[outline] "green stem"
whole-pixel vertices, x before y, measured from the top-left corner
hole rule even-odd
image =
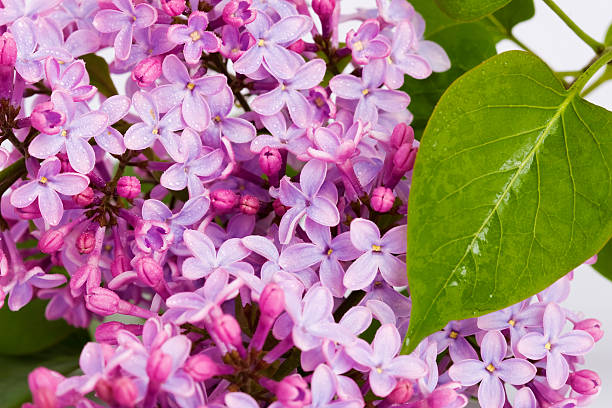
[[[525,44],[520,40],[514,36],[512,32],[505,27],[494,15],[490,15],[486,17],[499,31],[502,35],[512,41],[524,50],[533,54],[538,55],[533,51]]]
[[[589,35],[585,32],[579,27],[574,22],[568,15],[564,13],[558,5],[552,0],[543,0],[545,4],[555,12],[576,35],[580,38],[588,45],[598,54],[605,48],[604,44],[596,40]]]
[[[581,92],[591,78],[603,67],[612,60],[612,47],[604,50],[600,57],[595,60],[581,76],[579,76],[570,88],[570,91],[578,93]]]

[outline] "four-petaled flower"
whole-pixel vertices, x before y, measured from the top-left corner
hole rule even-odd
[[[42,215],[46,222],[53,226],[59,224],[64,211],[62,201],[58,193],[72,196],[80,193],[89,185],[89,181],[88,177],[77,173],[60,173],[61,167],[60,159],[53,157],[42,162],[35,179],[19,187],[11,194],[10,199],[11,204],[18,208],[24,208],[31,204],[37,199],[39,208]]]
[[[187,25],[175,25],[170,28],[168,32],[168,39],[178,44],[184,44],[183,52],[185,59],[188,64],[195,64],[199,62],[203,51],[210,53],[217,52],[221,45],[221,40],[211,32],[206,30],[208,23],[208,19],[205,13],[195,11],[189,16]]]
[[[347,33],[346,42],[347,46],[352,52],[352,59],[358,64],[364,65],[369,63],[371,59],[380,59],[389,56],[391,48],[385,37],[379,35],[380,29],[380,23],[376,20],[366,20],[357,31],[351,30]]]
[[[507,353],[507,341],[499,331],[489,331],[484,337],[481,344],[481,353],[482,361],[474,359],[467,359],[454,364],[449,370],[449,374],[452,379],[459,382],[464,386],[470,386],[480,383],[478,390],[478,398],[480,405],[484,408],[502,408],[506,400],[505,390],[502,381],[514,385],[520,385],[525,384],[533,379],[536,373],[536,367],[525,359],[512,358],[504,360]]]

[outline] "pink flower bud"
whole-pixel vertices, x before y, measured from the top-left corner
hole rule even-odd
[[[601,381],[597,373],[593,372],[594,371],[584,369],[571,374],[570,374],[568,382],[573,390],[580,394],[587,395],[593,395],[598,393],[601,385]]]
[[[28,376],[28,383],[32,394],[34,406],[37,408],[56,408],[61,406],[56,395],[57,386],[66,379],[61,374],[43,367],[38,367],[31,372]]]
[[[280,286],[274,283],[269,283],[264,288],[260,296],[259,303],[261,314],[274,319],[280,315],[284,310],[285,307],[284,294]]]
[[[62,173],[67,172],[73,172],[75,171],[70,164],[68,157],[66,153],[59,153],[55,156],[59,159],[60,159],[61,165],[61,171]]]
[[[414,139],[414,132],[413,128],[409,126],[404,123],[399,123],[401,124],[396,125],[392,132],[391,139],[391,146],[397,149],[401,146],[405,144],[412,146]]]
[[[131,176],[122,176],[118,181],[117,187],[117,191],[118,195],[127,199],[132,199],[137,198],[141,191],[141,184],[138,178]]]
[[[120,298],[116,293],[108,289],[99,287],[97,288],[93,288],[85,297],[87,309],[102,316],[108,316],[117,313],[119,309]]]
[[[394,167],[393,172],[396,174],[402,174],[412,169],[416,158],[417,148],[413,148],[411,144],[402,144],[399,148],[393,158],[393,163]]]
[[[117,344],[116,336],[119,331],[124,329],[124,324],[120,322],[116,321],[111,321],[100,324],[95,331],[95,338],[97,342],[102,343],[107,343],[113,345]]]
[[[54,110],[54,104],[50,101],[43,102],[35,106],[31,115],[31,126],[43,133],[52,135],[59,133],[66,121],[66,117],[64,113],[60,111]]]
[[[242,332],[239,324],[236,319],[232,315],[224,314],[215,320],[215,330],[221,341],[229,345],[238,346],[242,344],[241,336]]]
[[[274,176],[278,174],[282,166],[282,158],[280,153],[277,149],[266,146],[261,150],[259,159],[259,163],[260,167],[264,173],[268,176]]]
[[[233,191],[225,189],[217,190],[212,193],[211,196],[212,207],[217,211],[222,213],[224,212],[228,212],[235,207],[238,203],[239,199],[237,195]]]
[[[75,243],[77,250],[82,254],[88,254],[92,252],[95,246],[95,235],[90,231],[85,231],[80,234]]]
[[[0,65],[12,67],[14,66],[17,58],[17,50],[16,43],[13,37],[9,32],[4,32],[0,38]]]
[[[282,204],[282,202],[277,197],[273,203],[273,207],[274,211],[277,216],[281,217],[287,212],[288,208]]]
[[[93,202],[95,196],[94,193],[93,189],[91,187],[87,187],[80,193],[76,195],[72,196],[74,202],[81,207],[85,207],[89,205]]]
[[[126,256],[122,254],[120,254],[115,256],[115,257],[111,263],[111,274],[115,277],[124,272],[130,270],[130,267],[129,262]]]
[[[395,199],[394,193],[390,188],[379,186],[374,189],[370,201],[373,210],[382,213],[388,212],[393,206]]]
[[[149,57],[142,60],[133,68],[131,78],[136,82],[138,86],[145,88],[154,85],[155,81],[162,75],[162,59],[158,55],[153,57]]]
[[[251,195],[243,195],[240,200],[240,209],[242,213],[249,215],[254,215],[258,212],[260,205],[259,199]]]
[[[46,231],[41,237],[38,243],[38,247],[43,253],[50,254],[57,251],[63,247],[64,241],[64,233],[59,230],[55,229],[51,229]]]
[[[301,39],[299,39],[287,48],[299,54],[303,53],[304,52],[306,47],[305,42]]]
[[[385,399],[392,404],[402,404],[408,402],[412,397],[414,393],[412,383],[408,380],[402,379],[404,380],[399,380],[396,386],[392,392]]]
[[[275,393],[279,401],[284,406],[288,408],[301,408],[311,403],[312,401],[311,391],[309,390],[307,382],[298,374],[294,374],[284,378],[284,379],[279,382],[276,388]]]
[[[100,378],[95,385],[95,391],[97,396],[102,400],[108,403],[112,403],[114,402],[113,398],[113,394],[112,383],[104,378]]]
[[[163,277],[163,268],[156,262],[152,258],[144,257],[139,259],[136,263],[135,268],[138,278],[146,285],[151,287],[155,287],[162,281]]]
[[[323,20],[329,18],[332,14],[334,10],[335,6],[335,0],[313,0],[312,6],[316,14]]]
[[[232,0],[224,6],[223,15],[223,20],[228,24],[235,27],[241,27],[253,21],[256,16],[256,12],[250,8],[252,4],[252,0]]]
[[[577,330],[582,330],[588,332],[593,338],[595,342],[599,341],[603,336],[604,332],[601,327],[601,323],[598,319],[589,318],[591,319],[586,319],[576,323],[573,328]]]
[[[181,15],[184,11],[186,7],[185,0],[161,0],[162,8],[164,12],[171,16],[176,16]]]
[[[229,374],[235,371],[231,367],[215,363],[210,357],[204,354],[198,354],[189,358],[186,362],[183,368],[195,381],[205,381],[217,375]]]
[[[130,378],[126,377],[121,377],[113,382],[112,389],[112,393],[114,401],[122,407],[131,408],[135,406],[137,401],[138,395],[138,390],[135,384]]]
[[[37,202],[36,201],[31,204],[23,208],[17,208],[15,209],[20,218],[26,220],[31,220],[36,219],[41,217],[41,213],[40,213]]]
[[[149,377],[150,381],[158,385],[163,383],[168,377],[171,371],[172,367],[172,358],[168,355],[162,352],[162,350],[158,348],[151,353],[147,362],[146,372]]]

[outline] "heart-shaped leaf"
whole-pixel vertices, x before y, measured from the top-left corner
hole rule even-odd
[[[108,64],[103,58],[94,54],[86,54],[81,57],[84,61],[86,65],[86,69],[90,78],[90,84],[97,87],[98,91],[107,97],[115,95],[118,93],[116,88],[111,78]]]
[[[542,290],[598,251],[612,235],[612,113],[581,99],[579,93],[587,79],[612,55],[611,51],[587,72],[570,90],[566,90],[545,63],[530,53],[511,51],[494,57],[470,71],[453,83],[442,97],[425,130],[415,166],[409,206],[407,264],[413,307],[406,351],[414,348],[423,338],[452,320],[473,317],[509,306]]]
[[[435,0],[439,7],[449,16],[458,20],[467,21],[476,20],[492,13],[508,4],[512,0]]]

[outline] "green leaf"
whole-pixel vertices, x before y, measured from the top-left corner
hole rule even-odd
[[[612,44],[612,23],[609,27],[605,37],[604,44],[607,46],[611,46]]]
[[[448,321],[482,315],[514,304],[544,289],[599,250],[612,235],[612,113],[579,98],[580,89],[600,64],[589,69],[573,88],[566,90],[545,63],[530,53],[512,51],[494,57],[467,73],[450,86],[439,102],[424,133],[414,171],[409,208],[407,266],[413,306],[406,350],[412,349],[426,336],[444,326]]]
[[[535,9],[533,0],[512,0],[509,4],[481,20],[482,23],[490,26],[494,36],[498,41],[509,37],[514,26],[521,22],[531,19],[535,14]]]
[[[449,16],[455,19],[463,21],[470,21],[477,20],[492,13],[508,4],[512,0],[435,0],[438,6]]]
[[[83,345],[87,342],[88,338],[85,331],[77,331],[61,343],[35,354],[17,357],[13,356],[0,356],[0,406],[7,408],[19,408],[23,402],[31,401],[31,397],[27,381],[28,374],[34,369],[41,366],[54,370],[66,375],[74,371],[79,366],[78,361]]]
[[[45,318],[45,309],[47,302],[37,299],[35,299],[18,312],[12,312],[6,307],[0,309],[0,332],[5,334],[0,336],[0,355],[21,356],[41,351],[59,342],[77,330],[77,329],[69,325],[63,320],[56,320],[50,321]]]
[[[592,267],[604,276],[610,280],[612,280],[612,240],[606,244],[598,254],[597,262]]]
[[[118,94],[117,90],[110,76],[109,68],[107,62],[101,57],[94,54],[86,54],[81,57],[85,62],[87,71],[90,78],[90,84],[96,86],[98,89],[104,96],[109,97]]]

